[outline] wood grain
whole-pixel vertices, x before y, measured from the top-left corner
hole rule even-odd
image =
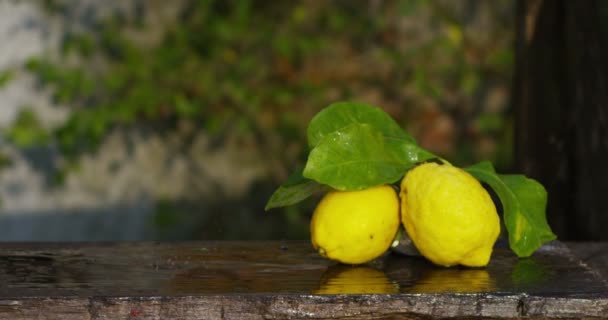
[[[608,287],[598,271],[590,268],[573,255],[568,246],[555,242],[542,248],[530,259],[518,260],[505,248],[497,248],[488,267],[484,269],[444,268],[435,267],[421,258],[390,254],[361,267],[338,265],[317,256],[306,242],[194,242],[189,243],[53,244],[0,244],[0,319],[325,319],[398,319],[473,318],[496,319],[526,318],[537,319],[602,319],[608,316]],[[569,246],[581,256],[593,251],[606,252],[607,244]]]

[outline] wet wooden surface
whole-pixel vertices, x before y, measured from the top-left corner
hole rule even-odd
[[[608,279],[608,242],[571,242],[566,244],[575,256],[576,255],[585,264],[601,273],[601,274],[604,279]]]
[[[421,258],[389,254],[366,265],[357,267],[340,265],[319,257],[307,242],[194,242],[188,243],[52,244],[0,244],[0,319],[7,319],[336,319],[386,319],[479,318],[530,318],[549,319],[608,318],[608,284],[606,280],[608,243],[563,244],[556,242],[544,247],[528,259],[518,259],[505,247],[496,248],[489,267],[482,269],[442,268],[431,265]]]

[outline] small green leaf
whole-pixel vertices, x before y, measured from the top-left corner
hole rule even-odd
[[[384,136],[402,140],[415,144],[414,138],[401,129],[397,123],[387,114],[381,109],[364,103],[352,102],[337,102],[320,111],[310,122],[307,131],[308,139],[308,143],[311,149],[318,145],[326,136],[336,131],[341,130],[352,124],[369,124],[381,132]]]
[[[520,257],[528,257],[544,243],[556,239],[546,220],[546,212],[547,194],[543,186],[539,183],[522,175],[501,175],[496,173],[490,162],[483,162],[464,169],[480,180],[490,185],[500,198],[504,211],[504,220],[509,236],[510,248]]]
[[[295,204],[307,198],[316,192],[323,190],[326,187],[314,181],[304,178],[301,170],[300,170],[290,176],[287,181],[276,190],[272,195],[265,207],[266,211],[273,208],[287,206]]]
[[[392,183],[400,179],[411,166],[419,161],[425,160],[434,156],[415,145],[408,139],[387,138],[371,124],[354,123],[342,129],[333,132],[325,136],[310,153],[303,175],[306,177],[339,190],[359,190],[382,184]]]

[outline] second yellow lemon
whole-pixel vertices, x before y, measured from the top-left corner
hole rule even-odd
[[[409,171],[402,181],[400,194],[401,202],[402,221],[409,236],[420,253],[435,264],[449,266],[458,264],[476,267],[488,265],[494,244],[500,232],[500,222],[495,206],[489,194],[476,179],[465,171],[447,164],[426,163],[418,166]]]

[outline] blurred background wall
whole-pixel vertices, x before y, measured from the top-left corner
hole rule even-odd
[[[312,115],[337,100],[357,100],[382,107],[417,138],[421,145],[463,166],[484,159],[493,161],[501,173],[513,170],[513,118],[509,100],[512,80],[515,12],[513,1],[372,0],[368,1],[263,1],[57,0],[21,1],[1,0],[0,5],[0,203],[0,240],[307,239],[308,221],[317,198],[299,205],[266,213],[262,210],[268,197],[289,172],[306,161],[305,128]]]

